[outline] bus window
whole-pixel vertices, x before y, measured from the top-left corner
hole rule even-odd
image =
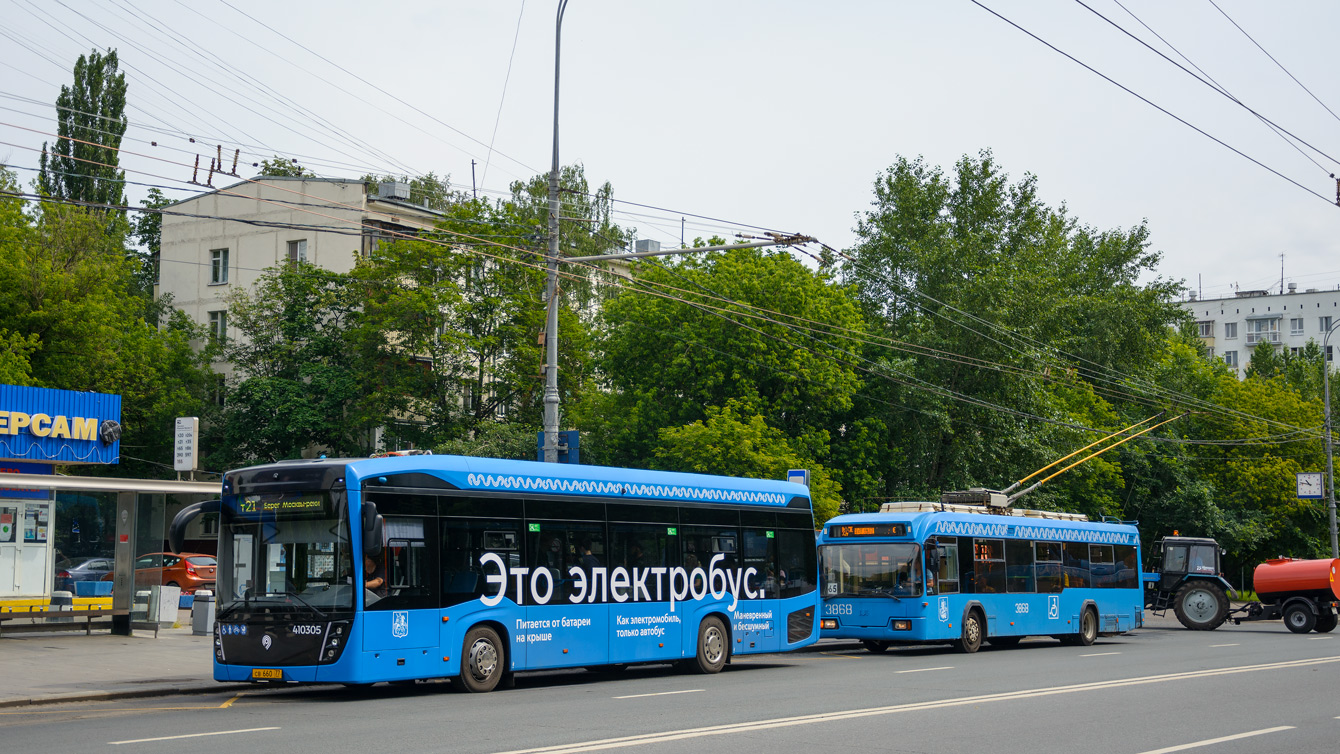
[[[437,549],[435,541],[429,542],[428,534],[434,528],[430,523],[436,520],[417,517],[386,516],[385,521],[385,532],[387,547],[379,558],[382,562],[380,570],[386,574],[385,584],[377,592],[382,598],[374,602],[369,598],[366,606],[368,610],[397,610],[434,608],[438,607],[436,578],[437,570],[436,563]]]
[[[1004,593],[1006,589],[1006,580],[1004,540],[990,539],[973,539],[974,576],[974,592],[979,593]]]
[[[1064,584],[1062,558],[1062,544],[1054,542],[1036,542],[1034,546],[1035,550],[1037,593],[1058,593],[1062,591]]]
[[[690,572],[700,567],[705,571],[718,554],[724,557],[718,562],[718,568],[735,569],[738,549],[738,531],[734,528],[690,526],[682,526],[679,533],[680,544],[682,549],[683,567]]]
[[[1117,570],[1116,579],[1112,585],[1114,588],[1131,589],[1139,587],[1139,574],[1137,562],[1137,547],[1130,545],[1115,545],[1114,550],[1115,565]]]
[[[486,586],[484,567],[480,562],[480,557],[489,552],[497,554],[509,567],[520,564],[520,521],[489,520],[441,519],[441,581],[442,607],[451,606],[475,599],[485,594]],[[517,601],[515,580],[507,580],[506,597]]]
[[[1064,587],[1069,588],[1086,588],[1090,586],[1090,579],[1088,546],[1082,543],[1072,543],[1068,542],[1063,544],[1063,567]]]
[[[1110,588],[1115,586],[1116,568],[1113,559],[1113,547],[1109,545],[1095,545],[1089,545],[1089,559],[1092,585],[1097,588]]]
[[[775,530],[745,528],[742,532],[743,538],[741,555],[743,568],[754,568],[757,576],[754,582],[763,593],[759,595],[760,599],[775,599],[779,593],[775,566],[776,562]]]
[[[939,570],[937,576],[939,594],[959,593],[960,589],[958,542],[957,538],[947,537],[938,537],[938,546],[941,553]]]
[[[1034,549],[1031,541],[1021,540],[1008,540],[1006,544],[1007,578],[1007,591],[1011,593],[1031,593],[1036,591],[1034,568]]]
[[[584,571],[586,584],[593,584],[592,569],[598,567],[613,568],[609,563],[604,524],[564,521],[533,521],[527,523],[528,549],[532,555],[531,566],[537,568],[541,567],[549,569],[555,585],[554,599],[561,597],[565,602],[572,595],[579,592],[578,583],[569,569],[576,567]]]
[[[666,526],[662,525],[611,523],[610,528],[610,570],[620,567],[625,568],[631,576],[634,570],[669,565],[669,537]],[[617,594],[632,596],[633,587],[630,582],[629,586],[622,588]],[[611,593],[615,589],[611,581]]]
[[[778,576],[781,583],[781,597],[786,598],[811,593],[816,589],[817,566],[814,530],[794,531],[781,530],[776,532],[778,543]]]

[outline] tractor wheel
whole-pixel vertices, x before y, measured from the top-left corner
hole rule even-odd
[[[972,610],[963,619],[961,638],[953,643],[954,648],[963,653],[975,653],[981,647],[984,631],[980,615],[976,610]]]
[[[1189,630],[1213,630],[1220,626],[1227,617],[1229,605],[1227,595],[1221,586],[1211,581],[1200,580],[1184,584],[1178,591],[1174,600],[1174,611],[1180,623]]]
[[[1312,631],[1318,621],[1317,617],[1306,605],[1295,602],[1284,609],[1282,617],[1285,624],[1291,632],[1302,634]]]
[[[883,653],[889,649],[891,643],[887,641],[869,640],[863,640],[861,643],[866,650],[871,653]]]
[[[1015,635],[1017,636],[1000,636],[990,637],[985,641],[995,647],[1008,647],[1017,646],[1024,637]]]
[[[1314,628],[1317,633],[1328,633],[1336,628],[1338,623],[1340,623],[1340,616],[1332,612],[1327,612],[1318,616]]]

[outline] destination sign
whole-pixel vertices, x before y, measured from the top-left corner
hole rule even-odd
[[[250,495],[240,498],[237,502],[237,509],[241,514],[323,512],[326,508],[326,497],[321,494],[303,495]]]
[[[889,523],[884,524],[831,525],[829,529],[829,536],[835,538],[860,537],[884,537],[907,536],[906,523]]]

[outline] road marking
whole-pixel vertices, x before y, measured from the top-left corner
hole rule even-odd
[[[704,737],[820,723],[837,722],[849,719],[1017,700],[1210,677],[1340,663],[1340,656],[1333,657],[1193,671],[1000,693],[879,707],[854,709],[798,716],[677,730],[510,751],[504,754],[569,754],[669,742]]]
[[[1229,643],[1227,644],[1222,644],[1210,645],[1211,648],[1219,648],[1240,646],[1240,643]]]
[[[820,652],[820,654],[830,657],[845,659],[863,659],[855,656],[847,655],[834,652]]]
[[[703,691],[706,689],[693,689],[687,690],[650,693],[611,697],[614,699],[626,699],[648,697],[679,694],[694,693]]]
[[[896,671],[896,674],[914,673],[923,672],[954,669],[952,666],[947,666],[943,667],[925,668]]]
[[[88,714],[110,712],[170,711],[204,710],[217,708],[212,706],[141,707],[131,708],[99,708],[84,710],[80,714]],[[48,710],[33,710],[0,712],[0,715],[26,715],[59,714],[72,713],[71,709],[67,708]]]
[[[237,694],[237,695],[221,704],[219,708],[224,709],[231,707],[237,700],[244,696],[246,692],[242,692]]]
[[[131,740],[108,742],[109,745],[119,745],[182,739],[190,738],[233,734],[277,730],[281,728],[276,726],[274,727],[267,727],[226,731],[199,733]]]
[[[1335,638],[1331,636],[1321,636],[1319,637],[1309,637],[1308,640],[1329,640]]]
[[[1103,656],[1118,655],[1122,652],[1106,652],[1102,653],[1096,653],[1079,655],[1082,657],[1098,657]]]
[[[1211,739],[1185,744],[1144,752],[1141,754],[1165,754],[1227,742],[1260,735],[1294,729],[1294,726],[1280,726],[1277,727],[1247,732]]]

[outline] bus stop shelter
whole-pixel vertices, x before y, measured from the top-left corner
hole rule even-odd
[[[69,529],[70,522],[62,522],[58,504],[62,494],[86,495],[102,502],[107,509],[103,518],[112,518],[114,523],[104,527],[108,530],[97,537],[105,555],[110,555],[114,565],[112,581],[112,631],[117,634],[131,635],[131,615],[136,588],[135,559],[143,553],[162,549],[171,515],[182,505],[218,497],[221,490],[220,482],[206,482],[16,473],[5,473],[0,481],[4,487],[38,493],[7,507],[15,553],[9,559],[11,569],[23,568],[24,560],[19,550],[25,546],[36,549],[37,555],[26,559],[44,572],[45,595],[48,599],[54,586],[50,576],[55,559],[56,538],[50,532],[59,526]],[[6,553],[0,552],[0,582],[8,575],[12,582],[20,580],[13,574],[6,574]],[[202,532],[198,538],[208,538],[209,532]],[[77,533],[81,524],[74,523]]]

